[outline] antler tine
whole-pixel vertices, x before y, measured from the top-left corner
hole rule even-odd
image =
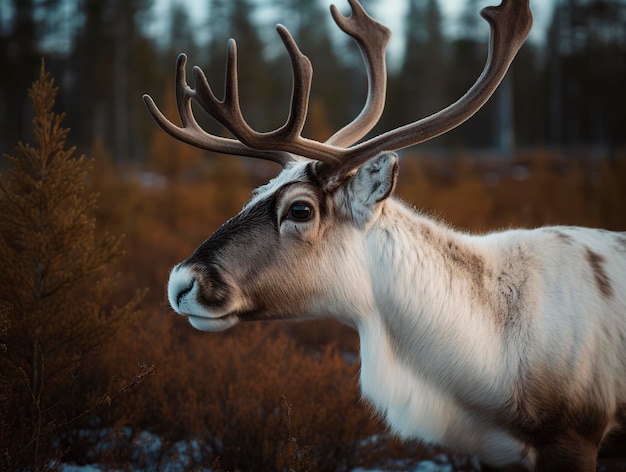
[[[362,138],[376,125],[384,109],[387,83],[385,52],[392,32],[386,27],[370,17],[360,4],[355,0],[348,0],[353,13],[350,17],[346,17],[341,14],[335,5],[331,5],[331,14],[338,27],[356,41],[361,51],[366,65],[368,80],[368,92],[366,102],[360,114],[348,125],[337,132],[327,140],[326,144],[344,147],[350,146]]]
[[[195,90],[191,90],[190,97],[194,99],[201,107],[206,112],[245,144],[247,144],[238,137],[249,127],[242,115],[239,103],[239,98],[237,68],[237,54],[236,43],[233,39],[229,39],[227,47],[227,55],[225,79],[224,96],[222,101],[218,100],[213,92],[204,73],[198,66],[194,66],[192,70],[194,78]]]
[[[185,68],[187,59],[185,54],[180,54],[177,60],[175,81],[176,93],[176,104],[182,127],[174,124],[160,111],[152,98],[146,93],[142,97],[148,111],[156,123],[167,133],[179,140],[202,149],[228,154],[252,157],[276,162],[284,166],[289,162],[294,160],[293,156],[283,152],[269,152],[250,148],[238,141],[209,134],[200,127],[193,114],[191,99],[197,96],[195,90],[189,87],[186,81],[186,75]]]
[[[420,143],[440,135],[461,124],[481,108],[493,93],[505,75],[513,59],[530,31],[532,24],[532,16],[528,0],[503,0],[500,6],[483,8],[481,15],[490,23],[490,36],[488,57],[482,73],[466,94],[453,104],[431,116],[388,132],[350,148],[341,167],[342,171],[349,171],[379,152],[397,150]]]
[[[279,24],[276,29],[286,48],[292,64],[293,82],[293,87],[290,108],[290,113],[287,121],[285,125],[276,131],[277,136],[284,134],[286,138],[293,139],[300,136],[305,124],[310,94],[313,70],[311,63],[307,57],[301,53],[297,45],[288,30],[284,26]]]

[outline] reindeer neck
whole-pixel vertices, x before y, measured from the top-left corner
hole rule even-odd
[[[398,376],[388,376],[385,371],[399,369],[405,379],[392,390],[397,393],[415,391],[405,387],[416,382],[426,394],[414,410],[418,412],[442,404],[435,399],[444,392],[453,398],[445,402],[445,408],[452,408],[456,398],[463,398],[465,402],[498,402],[487,390],[501,365],[495,360],[501,357],[500,342],[485,343],[485,339],[498,339],[500,328],[493,316],[496,300],[489,294],[494,261],[486,256],[476,238],[453,230],[411,210],[398,201],[391,200],[384,206],[376,223],[370,227],[367,240],[376,309],[360,322],[358,328],[361,339],[362,373],[362,386],[367,396],[373,397],[373,404],[388,402],[374,392],[381,383],[397,382]],[[415,401],[407,398],[394,400],[394,404]],[[436,425],[429,425],[429,431],[437,431]]]
[[[492,244],[490,251],[485,250],[480,238],[456,231],[444,224],[416,212],[397,200],[388,200],[375,223],[368,229],[367,243],[371,273],[379,309],[386,315],[410,319],[423,315],[440,315],[453,312],[455,317],[468,316],[467,322],[477,323],[485,321],[496,328],[493,317],[495,300],[493,295],[495,282],[493,277],[500,257]]]

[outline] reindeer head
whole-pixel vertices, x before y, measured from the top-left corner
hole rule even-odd
[[[305,122],[312,75],[311,63],[300,51],[286,28],[279,25],[277,29],[291,60],[294,80],[289,117],[282,127],[267,133],[255,132],[245,121],[239,105],[235,41],[229,41],[224,99],[218,101],[199,67],[193,67],[194,87],[187,85],[185,72],[186,56],[181,54],[177,61],[176,90],[178,111],[182,126],[171,123],[159,110],[149,96],[143,96],[146,106],[157,123],[173,137],[203,149],[279,162],[284,169],[277,177],[255,191],[240,213],[225,223],[188,258],[172,269],[168,286],[168,298],[173,309],[186,317],[195,328],[210,331],[226,329],[244,320],[330,315],[329,311],[350,323],[371,304],[371,288],[364,274],[369,273],[364,233],[376,220],[394,188],[398,164],[394,151],[431,139],[461,124],[482,107],[495,90],[530,30],[532,19],[527,0],[504,0],[500,6],[485,8],[481,13],[491,26],[488,60],[482,73],[468,92],[456,102],[438,113],[357,144],[376,124],[383,111],[386,88],[385,50],[390,36],[388,29],[368,16],[356,0],[349,0],[353,15],[344,18],[333,5],[330,11],[337,25],[357,42],[366,63],[369,88],[365,106],[355,120],[322,143],[301,136]],[[198,125],[192,113],[192,100],[233,134],[236,140],[208,134]]]

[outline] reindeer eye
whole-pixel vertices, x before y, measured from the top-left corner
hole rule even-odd
[[[290,208],[288,214],[288,218],[297,221],[306,221],[310,219],[313,215],[313,211],[311,207],[307,204],[302,202],[295,202]]]

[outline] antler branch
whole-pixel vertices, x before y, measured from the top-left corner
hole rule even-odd
[[[206,150],[228,154],[252,157],[276,162],[284,166],[294,158],[283,152],[270,152],[253,149],[246,146],[239,141],[210,134],[203,130],[197,122],[193,114],[191,100],[197,97],[196,91],[187,85],[185,67],[187,58],[185,54],[180,54],[177,59],[175,83],[176,102],[179,116],[182,126],[177,126],[164,116],[151,97],[146,94],[142,96],[148,111],[158,125],[165,131],[176,139]]]
[[[348,147],[362,138],[375,126],[383,112],[385,103],[387,79],[385,53],[387,45],[391,36],[391,31],[386,27],[370,17],[359,3],[355,0],[348,0],[352,10],[352,17],[343,17],[335,5],[331,5],[331,13],[334,20],[341,30],[353,38],[357,43],[361,51],[366,65],[368,80],[368,92],[366,102],[362,111],[350,124],[339,131],[326,141],[327,144],[343,147]]]
[[[203,108],[231,131],[239,140],[250,148],[270,151],[277,150],[285,151],[299,156],[308,157],[335,165],[339,163],[338,156],[343,149],[325,145],[317,141],[310,140],[301,136],[305,123],[307,113],[313,70],[310,62],[306,56],[300,51],[288,30],[283,25],[277,25],[277,31],[286,47],[292,65],[293,83],[290,112],[285,124],[274,131],[263,133],[255,131],[248,125],[241,113],[238,99],[236,65],[236,51],[233,40],[229,44],[229,60],[227,66],[227,91],[224,102],[218,102],[210,91],[204,75],[198,67],[194,69],[195,74],[202,79],[202,88],[199,92],[197,100],[201,105],[206,102],[207,106]]]

